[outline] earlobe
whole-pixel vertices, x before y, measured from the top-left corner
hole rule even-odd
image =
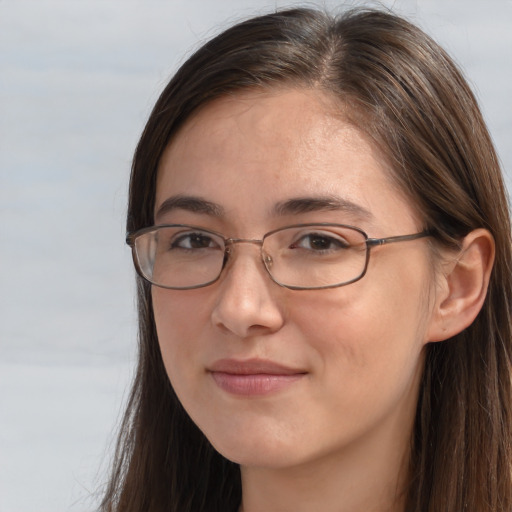
[[[480,311],[486,296],[491,272],[494,261],[495,249],[494,240],[490,232],[484,229],[478,229],[471,232],[464,238],[461,249],[457,254],[447,258],[442,275],[437,277],[441,281],[438,288],[427,337],[426,342],[443,341],[454,336],[462,331],[472,323]]]

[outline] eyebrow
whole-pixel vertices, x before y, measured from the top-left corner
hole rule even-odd
[[[283,216],[288,215],[295,215],[313,212],[326,211],[340,211],[348,213],[357,217],[362,220],[368,220],[374,217],[372,213],[365,208],[351,201],[335,196],[322,196],[320,197],[305,197],[293,198],[276,204],[273,209],[275,215]]]
[[[160,205],[156,213],[155,220],[172,211],[179,209],[211,216],[216,217],[222,217],[224,214],[224,209],[219,205],[199,197],[179,195],[168,197],[161,205]]]
[[[304,197],[292,198],[285,201],[279,202],[272,208],[272,215],[277,216],[298,215],[312,212],[331,211],[340,211],[348,213],[362,220],[367,220],[373,218],[371,212],[363,207],[351,201],[335,196],[322,196],[318,197]],[[168,198],[159,206],[155,216],[156,221],[161,217],[170,212],[179,209],[220,218],[224,216],[225,212],[222,206],[202,198],[194,196],[176,195]]]

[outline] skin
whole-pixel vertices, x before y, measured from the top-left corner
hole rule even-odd
[[[438,290],[426,238],[372,249],[368,271],[362,279],[347,286],[324,290],[293,291],[272,283],[262,264],[257,246],[240,243],[218,282],[204,288],[181,291],[152,287],[155,320],[164,363],[172,385],[188,413],[218,451],[242,466],[243,512],[317,510],[343,512],[382,512],[403,510],[402,491],[425,348],[440,320],[433,314]],[[188,120],[163,154],[158,171],[155,224],[180,223],[199,225],[231,237],[261,239],[266,232],[287,225],[305,222],[333,222],[357,225],[374,238],[415,233],[423,229],[413,205],[393,186],[387,164],[367,137],[335,113],[331,99],[317,91],[278,90],[271,92],[252,92],[211,102]],[[215,362],[226,357],[242,361],[260,357],[301,371],[301,377],[282,389],[266,395],[243,397],[231,394],[216,384],[209,370]],[[303,213],[276,214],[274,206],[294,197],[337,197],[360,206],[361,211],[346,208],[320,209]],[[215,214],[180,207],[158,212],[164,201],[176,194],[204,199],[219,206]]]

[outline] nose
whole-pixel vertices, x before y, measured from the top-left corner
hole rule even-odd
[[[284,322],[284,316],[279,303],[276,299],[283,289],[273,282],[262,264],[259,245],[250,243],[231,247],[231,253],[219,283],[218,296],[212,311],[212,322],[223,331],[232,333],[241,338],[272,333],[280,329]]]

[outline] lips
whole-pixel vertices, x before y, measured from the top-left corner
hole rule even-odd
[[[301,369],[289,367],[267,360],[255,359],[242,361],[233,359],[223,359],[215,362],[208,369],[213,379],[217,386],[226,392],[234,395],[249,396],[267,395],[281,390],[291,385],[304,377],[308,373]]]

